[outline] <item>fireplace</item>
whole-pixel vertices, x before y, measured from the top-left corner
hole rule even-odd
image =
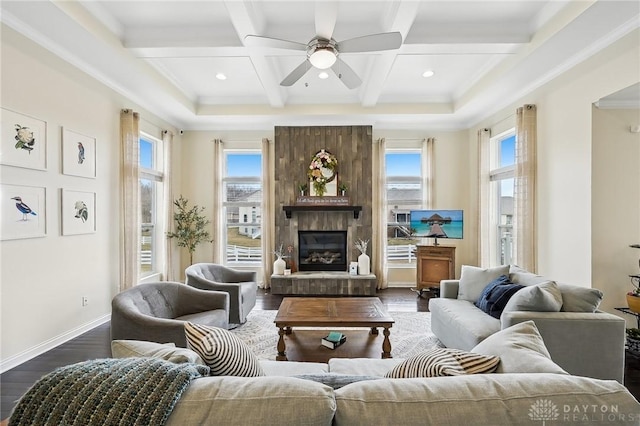
[[[299,271],[347,271],[347,260],[346,243],[347,231],[298,231]]]

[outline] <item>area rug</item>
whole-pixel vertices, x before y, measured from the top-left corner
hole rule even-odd
[[[430,312],[388,312],[395,321],[391,330],[390,339],[392,347],[392,357],[397,358],[406,358],[431,348],[444,346],[431,331]],[[274,321],[277,311],[273,310],[254,310],[247,316],[247,322],[231,331],[247,344],[260,359],[275,359],[277,352],[276,347],[278,339],[278,330],[275,326]],[[319,329],[314,327],[296,327],[296,329]],[[363,328],[342,328],[335,330],[356,329]]]

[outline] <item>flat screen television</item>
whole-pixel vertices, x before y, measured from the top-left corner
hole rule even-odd
[[[433,210],[414,210],[410,211],[410,226],[413,232],[412,236],[420,238],[434,238],[434,245],[438,245],[438,238],[463,239],[463,210]]]

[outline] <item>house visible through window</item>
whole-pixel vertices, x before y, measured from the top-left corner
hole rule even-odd
[[[421,152],[417,150],[405,150],[387,149],[385,156],[386,172],[386,190],[388,214],[387,219],[387,258],[389,267],[405,266],[416,260],[413,254],[417,241],[412,236],[412,230],[410,226],[410,211],[414,209],[420,209],[422,205],[423,194],[422,181]]]
[[[240,264],[256,264],[261,262],[262,256],[261,244],[262,226],[261,202],[262,198],[262,156],[260,151],[256,150],[232,151],[225,151],[224,199],[226,235],[225,263],[229,265]]]
[[[492,265],[512,263],[513,243],[514,190],[515,170],[515,146],[516,142],[515,129],[506,132],[491,138],[490,145],[491,152],[490,175],[490,205],[493,210],[490,216],[491,226],[490,237],[490,261]]]
[[[162,224],[161,216],[163,201],[163,172],[162,141],[142,133],[139,142],[139,170],[141,213],[141,224],[140,271],[142,277],[161,272],[162,268],[159,252],[164,236],[164,230]]]

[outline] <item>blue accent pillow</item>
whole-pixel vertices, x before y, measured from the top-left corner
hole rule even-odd
[[[487,297],[493,290],[495,286],[500,285],[508,284],[512,284],[508,276],[503,274],[499,276],[495,279],[487,284],[482,291],[480,296],[474,304],[479,308],[486,312]]]
[[[511,297],[519,290],[525,287],[518,284],[512,284],[507,275],[502,275],[488,284],[484,289],[475,305],[483,311],[495,318],[499,319],[503,310]]]

